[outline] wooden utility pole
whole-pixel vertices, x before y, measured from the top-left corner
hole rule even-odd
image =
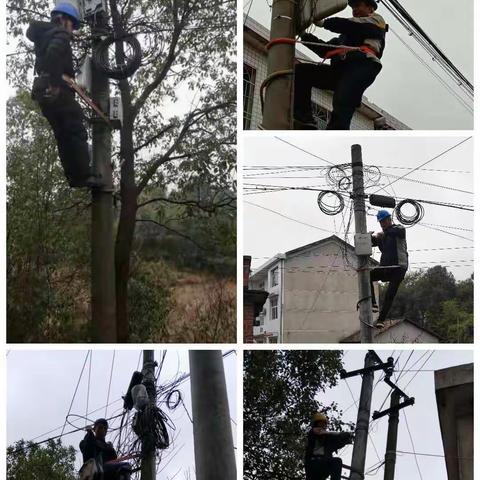
[[[105,343],[117,342],[115,304],[114,238],[113,229],[113,185],[111,155],[111,128],[100,118],[95,116],[92,127],[93,159],[93,172],[100,177],[105,187],[97,189],[92,189],[91,253],[91,286],[92,334],[94,342]],[[92,99],[106,113],[109,109],[109,81],[107,76],[92,65]],[[106,12],[96,14],[92,22],[92,33],[94,37],[92,49],[101,41],[99,33],[104,30],[108,23]]]
[[[222,355],[221,351],[215,350],[202,351],[196,350],[190,350],[189,354],[190,366],[194,443],[196,474],[197,480],[236,480],[236,468],[231,424]]]
[[[293,125],[293,75],[295,52],[295,43],[278,43],[271,45],[268,51],[268,57],[267,80],[265,91],[265,97],[262,126],[265,130],[281,130],[292,129]],[[270,40],[274,41],[280,38],[295,39],[295,26],[296,0],[273,0],[271,21]]]
[[[386,447],[385,460],[384,480],[394,480],[395,476],[396,453],[398,432],[399,414],[398,406],[400,402],[400,393],[396,390],[392,390],[390,406],[391,411],[389,415],[389,421]]]
[[[143,383],[145,386],[149,397],[150,405],[152,406],[156,404],[156,392],[155,369],[154,350],[143,350],[143,367],[142,371],[143,375]],[[141,480],[156,480],[156,453],[155,448],[152,448],[153,440],[149,438],[142,438],[142,450],[141,473]]]
[[[357,272],[359,296],[359,300],[358,304],[361,336],[361,343],[373,343],[373,323],[370,278],[370,255],[357,255]],[[355,229],[355,234],[367,234],[365,199],[363,167],[361,145],[352,145],[351,149],[352,161],[352,175],[353,191],[352,196],[354,207]]]
[[[369,351],[366,355],[364,365],[365,371],[362,377],[362,384],[357,417],[352,457],[351,467],[350,480],[364,480],[364,475],[367,445],[368,439],[370,414],[372,398],[374,375],[374,367],[376,362],[376,358],[375,354]]]

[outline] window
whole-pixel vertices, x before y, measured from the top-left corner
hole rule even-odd
[[[256,70],[252,67],[244,63],[243,78],[243,127],[246,131],[251,128],[252,111],[254,96],[256,74]]]
[[[323,107],[322,107],[314,102],[312,102],[312,113],[315,120],[317,124],[318,128],[323,130],[326,129],[328,122],[330,119],[331,114],[328,110]]]
[[[274,320],[278,319],[278,296],[275,296],[270,299],[271,319]]]
[[[278,266],[270,271],[270,286],[273,287],[278,285]]]

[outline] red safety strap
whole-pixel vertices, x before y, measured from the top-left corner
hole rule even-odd
[[[364,45],[365,46],[355,47],[343,47],[334,49],[326,53],[324,57],[325,59],[329,59],[336,56],[344,56],[348,53],[352,51],[360,51],[366,54],[370,54],[376,57],[377,57],[377,53],[373,49],[369,47]]]
[[[297,40],[293,38],[284,37],[281,37],[273,39],[266,44],[265,48],[268,50],[273,46],[279,44],[286,44],[295,45],[297,42]]]

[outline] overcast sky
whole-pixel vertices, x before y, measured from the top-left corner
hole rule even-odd
[[[283,133],[275,137],[266,137],[253,134],[245,135],[244,142],[245,169],[244,174],[244,255],[251,255],[253,270],[273,256],[336,234],[343,239],[345,228],[342,224],[342,215],[328,216],[322,213],[317,206],[317,192],[292,190],[272,193],[252,192],[245,189],[254,185],[307,186],[326,187],[325,172],[317,170],[272,172],[249,170],[253,166],[330,166],[327,161],[338,164],[351,162],[351,145],[359,143],[362,147],[364,165],[380,166],[383,176],[380,182],[390,196],[469,205],[473,205],[473,143],[471,139],[406,177],[408,179],[438,185],[436,186],[404,180],[386,186],[396,178],[384,175],[401,176],[469,137],[370,137],[349,135],[321,136],[298,132],[294,135]],[[407,242],[409,250],[410,270],[432,267],[438,263],[446,267],[459,279],[468,278],[473,271],[473,212],[425,204],[425,214],[421,223],[407,229]],[[377,208],[368,210],[367,231],[381,231],[375,216]],[[324,159],[316,158],[283,142],[279,138],[289,142]],[[287,219],[263,208],[270,209],[289,217]],[[374,193],[379,187],[369,187],[366,192]],[[374,257],[379,259],[378,249],[374,249]]]
[[[398,385],[409,395],[415,397],[415,404],[404,409],[400,414],[397,451],[424,453],[438,455],[444,455],[439,423],[434,384],[434,373],[430,371],[473,362],[473,353],[468,351],[436,350],[424,366],[422,366],[432,351],[415,350],[409,359],[411,350],[393,351],[376,351],[384,362],[391,354],[398,363],[396,368],[407,370],[399,380],[397,375]],[[396,464],[396,478],[413,480],[422,479],[447,480],[444,458],[417,456],[421,477],[416,466],[415,457],[409,454],[398,454]],[[344,411],[342,420],[356,422],[357,410],[354,400],[359,401],[361,383],[361,377],[353,377],[345,381],[341,379],[337,386],[318,397],[318,401],[327,404],[335,400]],[[388,417],[384,417],[371,424],[370,440],[368,444],[366,464],[367,470],[379,462],[375,451],[376,447],[380,459],[384,459],[388,424]],[[381,406],[390,389],[383,381],[377,382],[383,376],[376,371],[372,401],[372,411],[388,408],[389,398],[381,409]],[[345,352],[344,364],[347,371],[363,368],[365,351],[354,350]],[[351,465],[352,446],[347,446],[343,451],[341,457],[344,464]],[[371,480],[382,480],[384,471],[381,467],[377,473],[367,477]],[[411,432],[414,446],[413,448],[406,428],[407,423]],[[348,387],[353,391],[353,399]],[[416,372],[419,368],[423,372]],[[406,424],[404,414],[407,420]]]
[[[7,380],[8,384],[7,401],[7,441],[9,446],[19,439],[31,440],[59,426],[58,430],[35,440],[40,441],[61,432],[87,352],[82,350],[75,351],[10,351],[7,360]],[[119,400],[126,391],[133,371],[141,368],[140,351],[123,350],[116,351],[109,402],[116,401],[105,411],[113,352],[94,350],[92,360],[89,403],[89,413],[100,408],[100,410],[90,415],[91,420],[104,416],[108,418],[121,412],[123,401]],[[178,473],[177,479],[184,480],[184,472],[189,471],[194,480],[194,458],[192,425],[184,408],[180,406],[174,411],[167,411],[176,427],[174,445],[164,453],[164,459],[157,474],[157,479],[166,480]],[[187,350],[177,351],[169,350],[159,384],[165,383],[180,374],[189,371]],[[224,358],[225,371],[234,439],[236,438],[236,354],[232,354]],[[87,402],[88,380],[88,362],[70,413],[85,416]],[[190,381],[187,381],[180,386],[186,409],[191,417]],[[82,431],[62,437],[64,444],[72,445],[78,450],[78,444],[84,435]],[[80,427],[84,427],[85,421],[72,419],[74,423]],[[76,468],[81,468],[81,457],[77,455]],[[155,351],[155,357],[158,362],[160,351]],[[65,431],[73,430],[72,426],[67,425]]]
[[[397,34],[440,76],[457,94],[461,92],[439,67],[397,21],[389,13],[384,6],[380,5],[377,12],[382,15],[390,26],[384,55],[382,59],[383,69],[372,86],[366,92],[367,98],[412,128],[417,129],[473,129],[473,116],[394,35]],[[401,4],[468,80],[473,84],[473,0],[421,0],[402,0]],[[249,10],[249,16],[270,29],[271,16],[270,2],[263,0],[254,0],[250,7],[250,0],[244,0],[244,14]],[[312,32],[323,40],[327,41],[336,35],[319,27]],[[351,17],[351,9],[347,8],[336,16]]]

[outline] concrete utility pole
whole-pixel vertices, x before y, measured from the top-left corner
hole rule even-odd
[[[106,186],[101,189],[92,189],[91,262],[91,281],[93,341],[103,343],[117,342],[115,304],[114,236],[113,231],[113,187],[111,153],[111,129],[102,119],[96,117],[93,122],[92,129],[93,157],[93,172],[101,177]],[[110,94],[108,77],[92,65],[92,94],[93,100],[104,112],[108,112]],[[92,49],[101,40],[99,33],[108,24],[106,13],[96,14],[92,29],[92,34],[96,34],[93,42]]]
[[[361,343],[373,343],[373,323],[371,297],[370,276],[369,264],[370,262],[370,255],[357,255],[358,263],[358,269],[357,273],[359,296],[359,312],[361,339]],[[356,234],[367,234],[364,182],[361,145],[352,145],[351,149],[352,161],[353,192],[352,197],[354,206],[355,224],[355,230]]]
[[[374,376],[374,370],[372,369],[363,374],[361,392],[356,425],[353,449],[351,467],[350,480],[364,480],[364,475],[367,446],[372,395]],[[364,368],[367,369],[375,365],[375,354],[368,352],[365,358]]]
[[[399,417],[399,409],[394,407],[398,407],[400,400],[400,395],[398,391],[394,390],[391,395],[390,409],[393,409],[389,416],[389,421],[386,447],[385,460],[384,480],[394,480],[395,476],[396,453]]]
[[[292,129],[293,123],[293,74],[295,51],[295,44],[280,43],[271,46],[268,52],[268,61],[267,78],[279,72],[278,76],[272,77],[265,90],[265,97],[262,126],[265,130],[281,130]],[[273,0],[270,36],[270,41],[280,38],[295,39],[295,22],[296,0]]]
[[[143,350],[143,367],[142,372],[144,377],[143,382],[146,388],[150,401],[150,405],[156,405],[156,392],[155,369],[154,350]],[[156,452],[154,448],[152,450],[152,439],[142,439],[142,454],[146,445],[148,445],[148,450],[144,456],[142,456],[141,467],[141,480],[156,480]]]
[[[189,354],[191,381],[191,387],[193,422],[194,443],[196,474],[197,480],[236,480],[236,467],[229,409],[222,355],[221,351],[210,350],[206,351],[190,350]]]

